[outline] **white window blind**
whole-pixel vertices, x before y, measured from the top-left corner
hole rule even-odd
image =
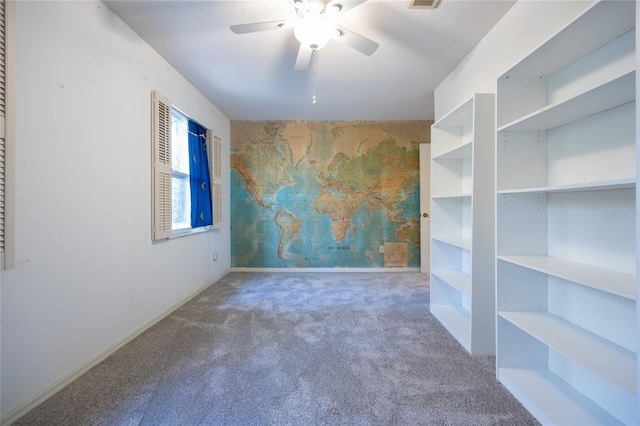
[[[5,40],[5,0],[0,0],[0,253],[5,253],[5,137],[5,131],[6,125],[5,121],[6,113],[6,84],[5,59],[6,55]]]
[[[210,161],[212,171],[211,172],[211,181],[213,218],[213,228],[218,229],[222,228],[223,217],[222,212],[222,167],[221,163],[222,147],[222,141],[220,137],[215,134],[212,139],[212,147],[210,156],[212,157]]]
[[[152,204],[152,239],[157,240],[170,238],[172,234],[172,185],[171,152],[171,101],[154,90],[152,96]]]

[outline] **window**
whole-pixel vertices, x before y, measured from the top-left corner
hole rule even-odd
[[[6,50],[5,41],[5,2],[2,0],[0,3],[0,269],[5,269],[5,262],[4,258],[5,248],[5,160],[6,121],[5,123],[6,111],[6,96],[5,54]]]
[[[188,119],[174,108],[171,108],[171,138],[172,196],[172,231],[191,228],[191,204],[189,164],[188,123]]]
[[[154,90],[152,97],[152,233],[152,240],[165,239],[198,231],[221,227],[222,219],[220,154],[221,150],[221,139],[216,136],[211,137],[211,132],[172,106],[170,101]],[[209,163],[214,169],[210,170]]]

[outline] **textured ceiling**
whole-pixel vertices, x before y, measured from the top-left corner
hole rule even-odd
[[[229,25],[295,18],[295,11],[290,0],[236,1],[225,0],[191,1],[105,0],[107,5],[232,120],[417,120],[434,119],[433,90],[513,5],[513,1],[495,0],[443,0],[436,10],[408,9],[409,0],[370,0],[337,16],[338,24],[379,43],[380,47],[372,56],[367,56],[341,43],[332,40],[314,55],[312,66],[302,71],[293,70],[299,45],[290,29],[247,34],[235,34],[229,29]],[[315,91],[318,103],[312,106],[311,99]]]

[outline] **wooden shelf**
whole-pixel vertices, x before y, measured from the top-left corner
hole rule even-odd
[[[471,250],[471,239],[467,238],[451,236],[432,236],[431,239],[440,242],[453,246],[466,250]]]
[[[439,128],[456,127],[461,127],[473,121],[473,98],[470,98],[462,104],[451,111],[449,113],[433,124],[433,127]]]
[[[623,424],[549,370],[498,368],[498,378],[513,395],[543,424],[568,425],[618,425]]]
[[[558,258],[545,256],[508,256],[500,255],[498,259],[546,274],[570,281],[608,293],[632,300],[636,300],[636,276],[633,274],[624,273],[580,263]]]
[[[473,141],[469,140],[470,141],[464,141],[461,145],[454,148],[439,155],[433,157],[433,160],[437,161],[444,160],[459,160],[467,158],[471,158]]]
[[[468,198],[472,196],[472,194],[470,193],[464,193],[462,194],[457,194],[438,196],[434,196],[431,198],[435,200],[440,199],[445,199],[464,198]]]
[[[518,312],[500,311],[499,316],[505,319],[549,347],[600,375],[633,394],[637,392],[636,367],[636,358],[635,354],[596,335],[580,328],[547,312]],[[604,364],[602,360],[608,360]]]
[[[464,295],[470,296],[471,292],[471,277],[463,272],[458,271],[436,270],[432,270],[431,273],[445,283]]]
[[[563,102],[549,105],[519,119],[500,127],[497,131],[534,131],[549,130],[580,119],[588,117],[602,111],[635,101],[635,71],[631,71],[571,98]]]
[[[621,2],[604,2],[596,3],[585,10],[583,14],[521,60],[512,68],[500,78],[516,78],[537,79],[551,75],[565,68],[578,60],[631,30],[635,27],[635,10],[633,2],[619,1]]]
[[[467,351],[470,351],[471,331],[469,313],[460,306],[458,305],[431,305],[431,312],[454,337],[464,346]]]
[[[636,178],[631,178],[619,179],[595,182],[587,182],[567,185],[547,186],[528,188],[500,190],[499,189],[498,194],[538,193],[569,192],[592,191],[622,189],[633,189],[636,185]]]

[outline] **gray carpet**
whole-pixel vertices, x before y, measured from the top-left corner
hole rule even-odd
[[[18,421],[17,425],[532,425],[538,422],[495,380],[494,357],[470,357],[430,314],[427,275],[411,272],[387,273],[231,273]]]

